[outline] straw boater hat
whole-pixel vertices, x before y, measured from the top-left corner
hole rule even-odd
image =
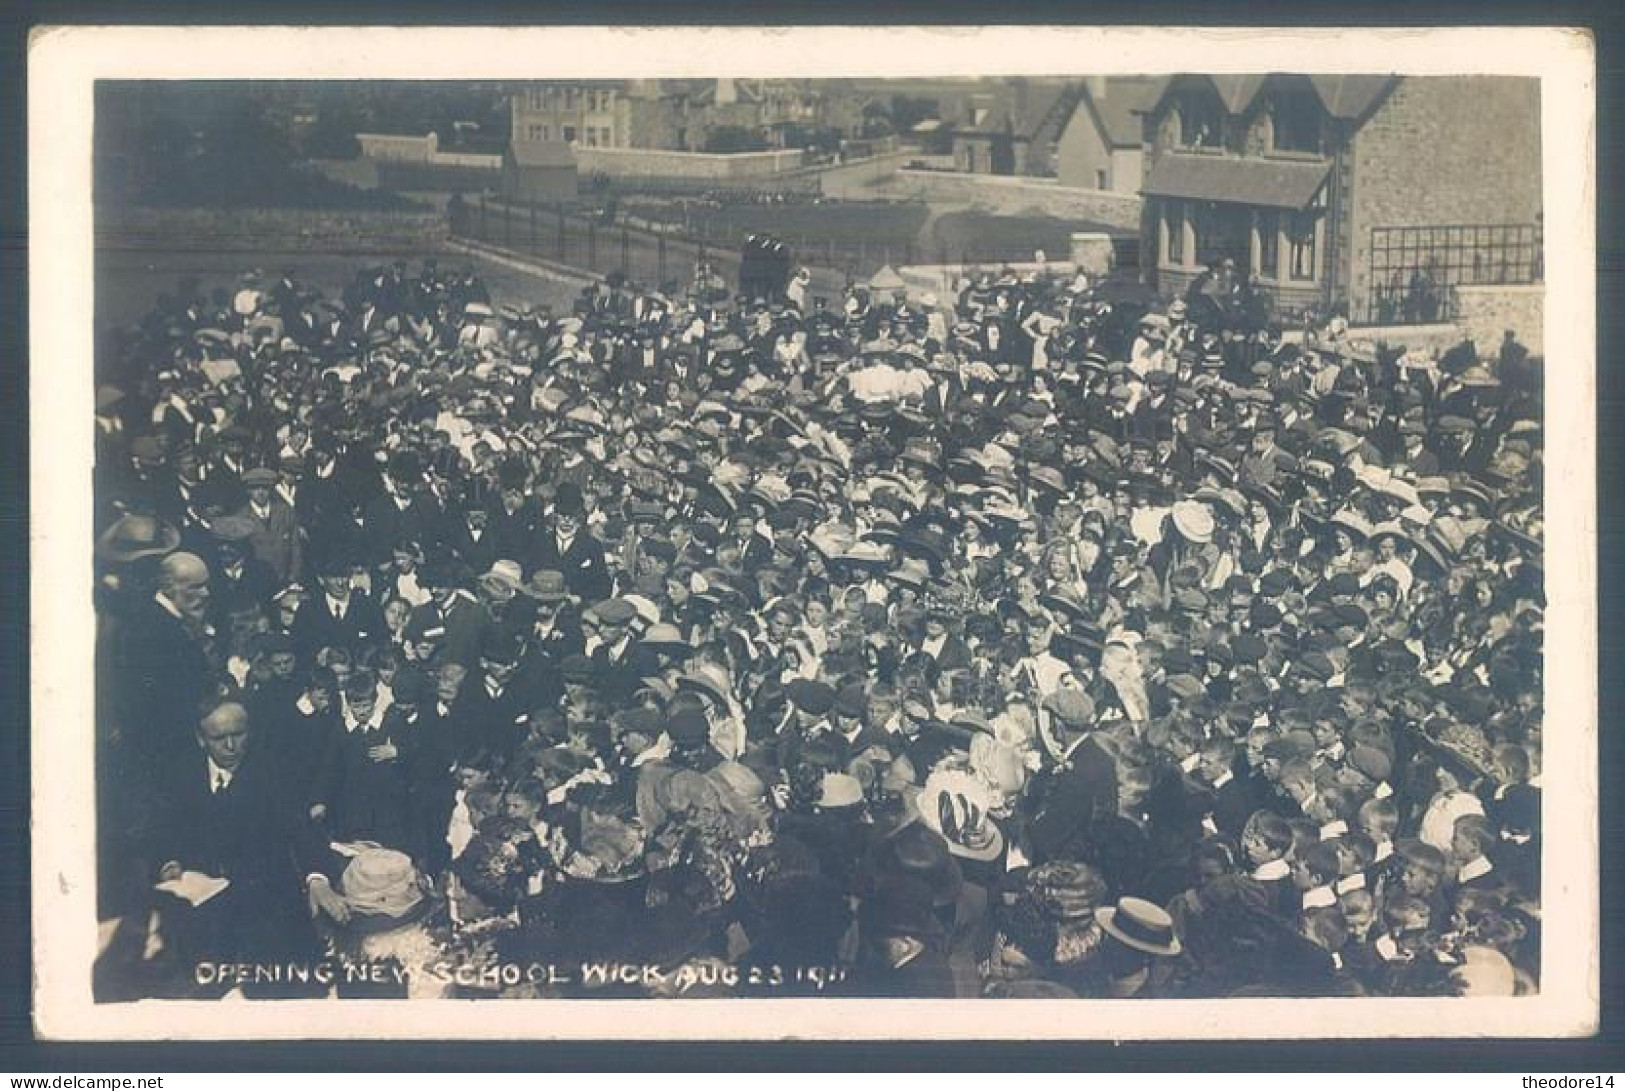
[[[1177,956],[1183,948],[1174,932],[1172,918],[1163,909],[1151,902],[1139,898],[1122,897],[1115,907],[1105,907],[1096,911],[1095,918],[1105,932],[1128,947],[1151,955],[1166,956]]]

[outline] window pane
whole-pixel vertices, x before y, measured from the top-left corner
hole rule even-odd
[[[1272,280],[1279,277],[1279,235],[1280,219],[1278,213],[1272,210],[1258,213],[1259,255],[1259,275]]]
[[[1290,257],[1290,267],[1291,277],[1296,280],[1313,280],[1315,276],[1316,257],[1315,252],[1315,225],[1314,216],[1299,213],[1292,216],[1289,229],[1291,250]]]

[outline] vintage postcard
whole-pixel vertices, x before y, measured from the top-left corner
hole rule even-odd
[[[1593,50],[1586,33],[1552,28],[1334,31],[1037,28],[73,28],[39,30],[30,50],[36,1028],[47,1039],[369,1038],[1024,1039],[1581,1036],[1598,1026]]]

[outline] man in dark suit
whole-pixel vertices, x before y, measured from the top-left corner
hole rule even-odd
[[[253,530],[250,542],[255,556],[271,568],[282,585],[299,580],[302,574],[303,541],[300,526],[294,508],[274,492],[278,482],[277,471],[258,466],[243,475],[248,502],[237,515],[251,522]]]
[[[568,593],[562,572],[543,570],[533,574],[524,592],[531,598],[532,630],[526,655],[519,676],[526,682],[532,708],[555,706],[563,695],[562,663],[567,656],[583,654],[584,642],[579,616],[566,609]]]
[[[630,629],[637,616],[635,609],[625,600],[616,597],[596,607],[601,643],[594,648],[591,657],[599,692],[612,700],[628,699],[642,679],[659,672],[659,663],[654,653],[639,644]]]
[[[352,582],[352,565],[343,551],[335,549],[324,553],[314,566],[320,591],[301,604],[293,622],[291,636],[301,661],[309,663],[321,648],[331,646],[342,647],[354,653],[363,647],[384,640],[387,633],[380,606],[355,591]]]
[[[1253,813],[1268,806],[1271,800],[1262,792],[1262,785],[1238,769],[1238,751],[1233,740],[1221,737],[1206,741],[1199,751],[1196,773],[1206,790],[1200,804],[1204,808],[1203,827],[1207,834],[1221,834],[1233,841],[1239,841],[1242,830]]]
[[[533,571],[540,569],[555,570],[563,573],[571,593],[584,603],[598,602],[610,594],[611,582],[602,546],[585,529],[585,505],[579,488],[567,484],[561,486],[555,499],[551,526],[544,528],[538,538],[529,569]]]
[[[528,692],[517,676],[524,645],[507,634],[492,629],[486,635],[481,647],[479,668],[463,688],[459,708],[463,757],[483,752],[510,757],[528,732]]]
[[[929,605],[922,639],[915,649],[931,657],[939,671],[968,670],[973,664],[973,657],[969,647],[962,638],[951,632],[949,628],[951,612],[945,604],[934,602]]]
[[[362,519],[368,544],[368,561],[377,564],[388,562],[393,544],[411,540],[429,544],[442,529],[443,513],[425,483],[421,461],[414,453],[399,452],[391,459],[387,473],[381,478],[382,488],[364,506]]]
[[[183,953],[199,959],[272,962],[310,957],[315,947],[307,896],[317,904],[337,901],[327,877],[337,874],[337,860],[300,810],[299,795],[277,760],[275,749],[251,746],[251,726],[245,708],[236,702],[223,702],[196,722],[194,751],[168,761],[155,803],[158,813],[149,854],[158,883],[179,879],[186,871],[228,881],[228,886],[195,905],[180,897],[167,898],[161,909],[165,932]]]
[[[177,753],[187,753],[199,706],[214,690],[217,678],[208,652],[205,622],[210,594],[210,572],[201,558],[189,553],[173,553],[164,558],[159,567],[159,586],[153,597],[133,608],[114,651],[115,709],[121,726],[120,751],[129,756],[125,766],[138,773],[155,771]]]
[[[1067,855],[1069,847],[1087,842],[1097,820],[1115,814],[1118,809],[1118,777],[1115,761],[1092,737],[1091,724],[1071,722],[1057,715],[1052,721],[1055,735],[1062,747],[1060,757],[1043,787],[1043,802],[1030,831],[1036,863]]]
[[[240,516],[223,516],[214,520],[209,528],[215,541],[215,555],[212,573],[209,619],[218,631],[224,631],[231,612],[257,607],[270,614],[273,597],[282,585],[272,568],[252,552],[251,542],[254,529],[251,521]]]

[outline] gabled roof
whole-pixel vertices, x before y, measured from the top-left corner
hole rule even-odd
[[[545,141],[519,140],[512,143],[508,151],[517,166],[529,168],[544,167],[576,167],[576,161],[570,146],[562,141]]]
[[[1328,176],[1330,167],[1329,163],[1169,152],[1159,157],[1144,188],[1146,195],[1212,201],[1286,209],[1298,211],[1307,207]]]
[[[1324,106],[1332,116],[1342,119],[1354,119],[1364,116],[1378,100],[1397,80],[1397,76],[1336,74],[1338,75],[1314,75],[1309,78]]]
[[[1151,96],[1159,93],[1165,81],[1152,77],[1108,77],[1103,99],[1085,91],[1079,107],[1091,111],[1093,120],[1106,143],[1112,147],[1136,147],[1143,143],[1142,115],[1153,100]]]
[[[1075,87],[1068,85],[1033,85],[1023,110],[1016,111],[1016,116],[1011,120],[1015,135],[1031,138],[1038,132],[1051,110],[1064,96],[1076,94]]]
[[[1340,119],[1357,119],[1365,115],[1400,77],[1389,75],[1336,74],[1307,76],[1308,80],[1328,113]],[[1175,80],[1182,76],[1207,81],[1230,114],[1243,113],[1250,107],[1265,84],[1267,75],[1207,75],[1188,73],[1159,77],[1145,98],[1140,112],[1152,112],[1158,108]]]
[[[1236,114],[1245,111],[1262,87],[1266,77],[1262,75],[1220,75],[1207,77],[1229,113]]]

